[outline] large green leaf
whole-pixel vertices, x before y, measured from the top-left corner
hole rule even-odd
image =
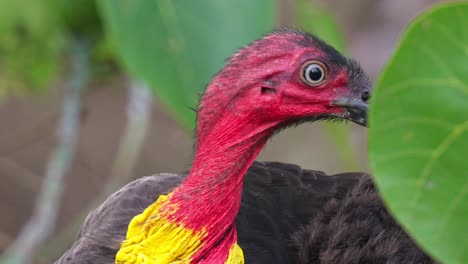
[[[398,48],[383,73],[374,92],[370,114],[370,157],[371,168],[380,189],[390,209],[401,223],[424,249],[445,263],[468,263],[468,101],[468,2],[441,5],[423,14],[414,21],[403,36]]]
[[[235,1],[223,0],[201,0],[195,1],[173,0],[100,0],[102,13],[123,61],[133,76],[147,82],[163,100],[180,121],[188,128],[194,127],[194,113],[188,109],[196,106],[199,94],[213,75],[222,67],[224,60],[228,57],[237,49],[272,29],[274,13],[272,0],[239,0]]]

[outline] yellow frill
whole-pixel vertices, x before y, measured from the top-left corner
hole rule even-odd
[[[168,196],[161,195],[157,201],[150,206],[143,212],[132,219],[128,227],[126,239],[121,245],[120,249],[116,255],[115,264],[173,264],[190,263],[193,256],[203,245],[202,239],[207,233],[203,231],[195,231],[173,222],[169,221],[159,212],[160,208],[167,203]],[[244,264],[244,259],[242,249],[235,243],[230,249],[226,264]]]

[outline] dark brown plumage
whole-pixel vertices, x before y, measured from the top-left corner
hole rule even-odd
[[[425,264],[436,263],[421,250],[403,230],[387,211],[381,198],[372,181],[370,175],[362,174],[354,186],[349,188],[346,195],[341,198],[334,198],[327,201],[318,215],[312,218],[308,224],[293,235],[298,254],[300,264],[318,263],[322,264],[385,263]]]

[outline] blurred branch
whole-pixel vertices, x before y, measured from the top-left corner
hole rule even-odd
[[[118,153],[112,168],[111,176],[105,186],[105,189],[101,195],[104,200],[108,195],[128,182],[132,177],[131,173],[133,169],[143,144],[146,134],[151,112],[152,102],[152,95],[149,87],[143,83],[132,82],[129,91],[129,100],[127,110],[127,127],[122,140],[120,144]]]
[[[152,95],[149,87],[141,83],[133,82],[129,89],[129,96],[127,110],[127,126],[120,144],[116,158],[111,171],[111,175],[105,184],[104,189],[92,203],[74,217],[74,220],[70,223],[45,247],[41,251],[41,258],[49,260],[64,251],[65,249],[76,235],[78,229],[89,212],[96,207],[106,199],[108,195],[128,182],[131,178],[131,174],[143,144],[147,130],[147,125],[150,121],[151,108],[152,104]]]
[[[63,107],[58,130],[58,144],[49,161],[38,199],[31,218],[20,232],[18,237],[6,251],[0,262],[13,264],[30,263],[31,259],[39,245],[45,240],[54,228],[58,207],[63,188],[63,179],[71,163],[76,143],[79,121],[80,95],[81,91],[86,85],[89,78],[88,51],[82,44],[77,42],[73,48],[72,53],[72,69],[71,76],[68,83],[65,88]]]

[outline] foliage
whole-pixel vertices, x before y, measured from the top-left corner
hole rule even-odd
[[[237,49],[271,29],[273,24],[273,6],[271,1],[265,0],[252,1],[248,0],[229,1],[225,0],[215,1],[204,0],[196,1],[166,0],[136,0],[132,1],[118,0],[104,0],[100,2],[103,16],[123,62],[135,78],[146,81],[174,115],[187,128],[194,128],[195,113],[188,108],[195,108],[198,101],[198,95],[204,88],[210,78],[222,65],[224,60]]]
[[[382,193],[391,210],[400,222],[427,252],[446,263],[468,263],[468,205],[467,201],[468,187],[468,168],[466,164],[466,156],[468,148],[468,33],[468,2],[441,5],[423,14],[412,23],[404,34],[398,47],[383,73],[374,92],[370,117],[370,130],[369,157],[373,174]]]
[[[88,47],[77,41],[73,45],[71,52],[71,59],[72,69],[68,82],[65,86],[64,97],[64,101],[57,131],[57,145],[52,153],[48,163],[40,191],[35,203],[35,207],[30,218],[19,233],[15,241],[11,243],[0,258],[0,263],[5,264],[15,264],[30,263],[36,251],[43,243],[54,229],[62,192],[64,188],[64,178],[72,163],[73,157],[75,153],[80,121],[81,91],[86,87],[89,80],[88,53]]]
[[[64,52],[71,45],[70,41],[74,38],[80,38],[93,42],[99,47],[97,57],[102,54],[103,38],[102,38],[100,21],[94,1],[90,0],[67,1],[63,0],[30,0],[16,1],[0,0],[0,95],[13,92],[20,93],[28,91],[39,91],[48,86],[51,80],[56,78],[63,63]]]
[[[7,89],[37,89],[38,86],[43,86],[47,80],[51,78],[57,69],[57,60],[60,48],[63,42],[62,35],[62,29],[59,22],[60,18],[57,15],[56,8],[52,5],[44,5],[45,0],[39,1],[8,1],[4,0],[0,2],[0,55],[1,59],[0,64],[0,93],[5,93]]]

